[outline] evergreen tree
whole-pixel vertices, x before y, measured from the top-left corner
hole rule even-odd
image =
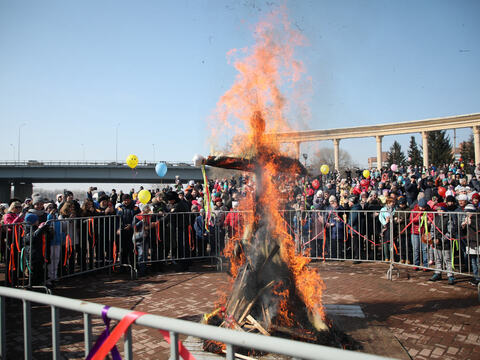
[[[399,166],[403,166],[406,162],[406,158],[401,148],[401,145],[396,141],[394,141],[394,142],[390,148],[390,149],[387,156],[387,161],[389,167],[393,164],[397,164]]]
[[[428,154],[430,163],[436,165],[434,166],[439,166],[452,163],[454,159],[451,142],[449,137],[446,133],[446,130],[441,130],[439,131],[430,131],[427,138],[429,150]]]
[[[469,139],[470,140],[461,143],[460,146],[460,153],[463,163],[466,164],[470,163],[471,160],[475,161],[475,156],[473,140],[473,134],[472,134]]]
[[[411,136],[408,152],[409,161],[410,165],[416,166],[422,166],[423,162],[422,157],[422,153],[418,147],[416,140],[414,136]]]

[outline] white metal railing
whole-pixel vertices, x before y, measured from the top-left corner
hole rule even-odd
[[[170,359],[179,359],[178,343],[174,339],[178,340],[178,335],[181,334],[218,341],[226,344],[226,359],[235,359],[235,347],[250,348],[271,353],[285,355],[301,359],[347,359],[351,360],[386,359],[378,356],[296,341],[280,338],[239,332],[233,330],[150,314],[146,314],[135,320],[135,325],[168,331],[171,339],[170,353]],[[60,359],[60,329],[59,308],[83,313],[84,331],[85,357],[89,354],[93,340],[92,335],[92,316],[101,316],[105,305],[57,296],[41,294],[35,292],[4,287],[0,287],[0,358],[6,359],[8,355],[6,351],[6,325],[5,298],[12,298],[24,301],[23,303],[24,359],[31,359],[33,354],[31,334],[31,303],[37,303],[51,306],[52,326],[52,342],[53,360]],[[133,359],[131,327],[129,327],[124,336],[124,356],[126,360]],[[107,315],[109,319],[121,320],[132,311],[114,307],[109,307]]]
[[[124,161],[119,161],[111,160],[113,161],[103,160],[98,161],[96,160],[77,161],[59,160],[29,160],[21,161],[11,160],[0,160],[0,166],[123,166],[127,166]],[[138,165],[139,167],[148,166],[155,166],[159,162],[165,162],[169,166],[186,166],[193,167],[193,161],[155,161],[147,160],[145,161],[139,161]]]

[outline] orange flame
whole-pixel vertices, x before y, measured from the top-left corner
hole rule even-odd
[[[246,57],[235,61],[234,65],[238,72],[235,83],[221,98],[217,105],[216,117],[222,126],[212,126],[214,137],[231,134],[233,142],[230,151],[235,154],[244,156],[254,151],[264,171],[263,184],[256,184],[264,189],[262,197],[258,200],[271,218],[269,223],[271,235],[280,240],[280,255],[293,274],[297,292],[304,302],[308,310],[325,318],[322,303],[322,292],[325,286],[318,273],[307,266],[310,260],[301,254],[296,254],[294,240],[286,230],[286,224],[280,213],[279,186],[275,181],[280,174],[275,162],[275,154],[280,154],[280,146],[264,132],[288,131],[290,127],[284,114],[287,109],[288,102],[280,90],[284,86],[291,86],[300,79],[303,69],[302,63],[294,59],[294,48],[305,43],[302,34],[292,28],[287,18],[285,7],[280,7],[257,25],[255,31],[256,43]],[[232,273],[236,278],[239,268],[245,263],[245,258],[235,258],[233,251],[238,239],[227,244],[225,253],[232,261]],[[288,290],[276,294],[281,297],[279,313],[283,317],[282,321],[288,326],[291,316],[287,299],[289,295]],[[244,209],[251,209],[255,206],[251,196],[239,204]],[[233,49],[228,55],[233,56],[244,52]],[[267,149],[268,156],[262,156],[262,149]],[[246,219],[247,227],[254,219]],[[290,169],[280,169],[287,174]]]

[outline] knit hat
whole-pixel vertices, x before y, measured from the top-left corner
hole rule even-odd
[[[329,198],[329,203],[332,202],[337,202],[337,198],[333,195],[332,194]]]
[[[418,200],[418,206],[423,208],[427,206],[427,200],[424,198],[422,198]]]
[[[348,200],[353,203],[356,204],[358,202],[358,198],[357,197],[352,195],[353,196],[349,196]]]
[[[472,196],[472,200],[475,199],[480,199],[480,194],[476,193],[475,192]]]
[[[451,202],[455,203],[456,201],[454,196],[450,195],[448,195],[445,200],[446,203]]]
[[[178,194],[176,192],[172,191],[168,191],[166,194],[166,198],[169,202],[171,200],[176,201],[178,198]]]
[[[107,201],[109,200],[108,196],[107,196],[104,194],[100,196],[99,195],[98,202],[99,203],[103,201]]]
[[[36,193],[32,195],[32,202],[34,205],[38,203],[43,202],[43,199],[39,193]]]
[[[467,204],[464,209],[467,212],[476,212],[477,210],[473,204]]]
[[[25,217],[25,222],[30,223],[28,224],[33,225],[39,220],[38,216],[32,213],[27,213]]]
[[[457,196],[457,200],[460,201],[468,201],[468,199],[467,195],[463,194],[461,194]]]

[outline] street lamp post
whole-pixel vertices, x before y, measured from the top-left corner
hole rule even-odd
[[[21,132],[21,128],[26,125],[26,123],[22,123],[19,127],[18,134],[18,143],[17,147],[18,155],[18,159],[16,160],[20,161],[20,144]]]
[[[12,158],[14,162],[15,160],[15,148],[14,144],[10,144],[10,145],[12,148]]]
[[[120,123],[117,123],[115,134],[115,162],[117,165],[118,161],[118,128],[120,125]]]
[[[307,166],[307,162],[308,154],[307,153],[303,153],[303,157],[305,161],[305,169]]]

